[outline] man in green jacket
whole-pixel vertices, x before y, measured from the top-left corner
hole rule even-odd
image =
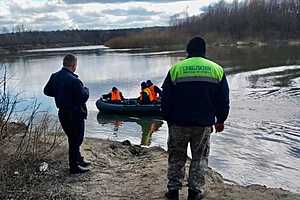
[[[175,200],[179,199],[179,191],[182,186],[182,181],[184,177],[184,169],[187,157],[187,149],[188,143],[190,143],[192,158],[189,171],[188,184],[188,200],[198,200],[203,199],[204,195],[205,173],[207,169],[208,161],[210,135],[215,125],[216,132],[222,132],[224,128],[224,122],[227,118],[229,111],[229,88],[223,68],[219,65],[205,58],[206,47],[204,39],[195,36],[187,45],[187,51],[188,57],[184,60],[177,63],[170,69],[162,87],[163,88],[162,99],[162,112],[165,120],[167,121],[169,129],[168,150],[169,155],[168,164],[168,191],[166,194],[166,198]]]

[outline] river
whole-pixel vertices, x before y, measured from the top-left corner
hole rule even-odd
[[[300,47],[247,47],[242,48],[230,47],[220,47],[218,48],[208,48],[208,57],[222,65],[227,75],[231,91],[231,109],[229,117],[225,125],[225,131],[221,134],[213,134],[211,139],[210,166],[218,171],[227,179],[243,185],[254,184],[262,184],[271,187],[279,187],[300,193]],[[133,143],[148,146],[160,146],[166,149],[168,125],[160,119],[99,115],[94,103],[101,95],[108,92],[112,86],[118,87],[126,97],[138,97],[140,82],[150,79],[156,84],[160,86],[171,65],[185,57],[184,52],[158,52],[152,53],[133,51],[116,51],[99,46],[94,47],[78,47],[74,49],[61,49],[27,52],[21,55],[0,58],[0,64],[5,64],[10,78],[10,85],[15,92],[22,92],[21,96],[25,98],[36,97],[42,104],[42,108],[56,115],[56,110],[53,99],[44,96],[42,90],[51,73],[61,69],[62,59],[66,51],[73,51],[78,57],[78,74],[80,78],[90,90],[90,98],[88,102],[89,115],[86,124],[86,137],[107,138],[121,141],[127,139]]]

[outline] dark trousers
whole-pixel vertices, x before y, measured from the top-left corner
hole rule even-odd
[[[82,157],[80,151],[80,147],[83,141],[84,135],[84,119],[77,116],[73,113],[69,111],[61,111],[61,109],[58,113],[59,119],[63,129],[68,138],[69,150],[69,163],[70,169],[73,169],[77,167],[79,162],[82,161]]]

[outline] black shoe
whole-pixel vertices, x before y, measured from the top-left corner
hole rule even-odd
[[[83,160],[79,162],[78,165],[82,167],[87,167],[91,165],[91,162],[85,161]]]
[[[188,192],[188,200],[201,200],[205,197],[204,196],[201,192],[202,191],[197,191],[189,189]]]
[[[78,166],[74,168],[70,168],[70,174],[80,174],[85,173],[89,171],[90,171],[90,170],[81,166]]]
[[[166,194],[165,192],[165,197],[169,200],[179,200],[179,190],[169,190]]]

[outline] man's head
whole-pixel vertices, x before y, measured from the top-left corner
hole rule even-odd
[[[116,92],[118,89],[115,87],[113,87],[112,90],[114,92]]]
[[[141,85],[141,89],[143,89],[147,88],[147,86],[146,82],[142,82]]]
[[[153,85],[152,81],[151,80],[147,80],[146,83],[148,87]]]
[[[206,51],[206,44],[203,38],[199,37],[194,37],[189,41],[187,45],[186,50],[188,54],[188,57],[205,57]]]
[[[63,62],[63,66],[69,69],[73,72],[77,71],[76,70],[77,64],[77,58],[72,54],[68,54],[64,57]]]

